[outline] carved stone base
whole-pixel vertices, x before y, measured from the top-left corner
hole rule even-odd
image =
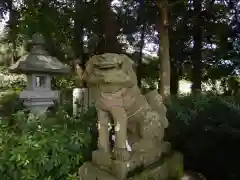
[[[97,166],[101,169],[106,171],[110,171],[110,169],[112,165],[112,159],[111,154],[100,150],[96,150],[92,152],[92,163]]]
[[[120,162],[115,162],[115,167],[116,169],[112,173],[105,171],[101,169],[96,165],[93,164],[89,162],[84,163],[79,169],[79,180],[151,180],[161,180],[180,179],[183,175],[183,158],[181,154],[176,152],[172,152],[172,153],[164,155],[158,160],[154,163],[145,168],[141,169],[136,169],[133,171],[128,173],[128,178],[125,178],[118,175],[120,175],[126,173],[125,169],[128,164],[118,163]]]
[[[181,154],[176,152],[169,155],[166,155],[158,161],[146,168],[142,171],[140,169],[141,173],[139,174],[137,174],[127,179],[130,180],[166,180],[177,179],[175,180],[181,179],[181,178],[184,174],[183,162],[183,158]]]
[[[95,165],[90,162],[87,162],[85,163],[80,167],[78,172],[79,178],[79,180],[118,180],[118,179],[114,177],[115,176],[111,174],[106,171],[101,170],[98,166]]]
[[[121,149],[115,148],[113,152],[114,156],[114,159],[122,161],[128,161],[130,158],[130,153],[126,150],[128,149]]]

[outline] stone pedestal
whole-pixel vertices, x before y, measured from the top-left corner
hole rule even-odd
[[[50,91],[52,90],[47,91],[43,90],[44,91],[35,91],[25,90],[20,93],[20,99],[23,99],[24,103],[25,106],[28,107],[31,112],[32,113],[38,115],[44,114],[47,110],[50,107],[54,105],[54,101],[59,99],[59,91]]]
[[[152,164],[147,167],[143,168],[138,168],[128,173],[128,178],[127,176],[126,180],[167,180],[176,179],[176,180],[180,179],[183,175],[183,158],[181,154],[177,152],[171,152],[167,154],[165,154],[158,160],[157,160]],[[115,174],[104,170],[99,168],[99,166],[95,165],[94,164],[90,162],[86,162],[86,163],[82,165],[79,169],[79,180],[119,180],[119,178],[116,178]]]

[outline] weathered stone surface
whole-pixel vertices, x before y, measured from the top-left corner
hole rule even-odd
[[[153,164],[148,167],[138,175],[129,178],[129,180],[161,180],[180,179],[183,175],[183,158],[181,154],[176,152],[174,153],[163,156],[160,160]]]
[[[32,38],[32,47],[30,52],[22,57],[14,64],[9,68],[9,72],[16,73],[22,73],[27,75],[27,86],[25,90],[20,93],[20,99],[23,99],[24,105],[28,107],[31,113],[33,113],[36,115],[41,115],[45,113],[49,107],[53,106],[55,101],[59,99],[59,91],[52,91],[51,84],[52,74],[61,74],[70,72],[70,68],[61,63],[57,58],[50,56],[44,47],[45,41],[41,34],[35,33]]]
[[[99,173],[92,178],[104,180],[108,178],[115,178],[119,180],[126,180],[128,174],[140,167],[144,168],[142,173],[138,172],[139,176],[144,178],[148,177],[154,180],[164,180],[172,175],[175,176],[177,172],[175,169],[180,169],[180,160],[173,155],[168,158],[164,156],[169,153],[171,148],[169,143],[163,141],[164,135],[164,129],[168,127],[168,122],[166,118],[166,108],[163,103],[161,97],[156,90],[143,95],[137,85],[137,78],[132,66],[133,62],[126,55],[107,53],[108,54],[97,55],[93,56],[86,64],[86,69],[82,76],[94,94],[94,102],[98,115],[98,130],[99,134],[98,141],[98,150],[93,152],[93,160],[94,168],[89,165],[87,167],[88,171],[95,171]],[[108,123],[114,124],[114,131],[115,139],[113,149],[110,148],[109,136],[110,135]],[[81,168],[80,177],[89,177],[85,174],[81,176],[86,165]],[[172,168],[170,165],[173,160],[176,160]],[[134,174],[132,178],[137,179],[138,175]],[[130,150],[128,149],[126,144],[130,144]],[[157,166],[151,167],[157,163]],[[95,173],[89,173],[92,175]]]
[[[104,167],[110,168],[112,164],[112,158],[111,154],[100,150],[96,150],[92,152],[92,154],[93,164],[97,165],[106,166]]]
[[[111,122],[111,118],[115,125],[115,132],[116,140],[115,149],[126,149],[126,140],[131,139],[138,139],[129,137],[130,136],[137,136],[141,139],[143,139],[147,142],[151,142],[155,137],[161,142],[164,131],[164,126],[160,119],[164,114],[162,115],[152,110],[143,94],[141,92],[137,85],[137,79],[132,67],[133,61],[124,55],[118,54],[107,53],[105,54],[93,56],[86,64],[86,70],[83,74],[83,78],[88,84],[90,89],[94,89],[95,106],[96,106],[99,116],[98,116],[100,127],[105,128],[104,124]],[[99,133],[99,147],[107,150],[109,145],[106,140],[108,131],[100,130]],[[134,133],[128,125],[130,124],[140,127]],[[152,144],[154,149],[156,142]],[[139,142],[130,142],[133,144]],[[131,133],[126,133],[131,130]],[[118,152],[118,157],[121,157]]]
[[[14,73],[18,73],[18,74],[34,72],[35,73],[47,73],[62,74],[69,73],[71,69],[67,66],[61,63],[57,58],[50,56],[44,47],[45,43],[44,37],[40,34],[39,35],[38,33],[33,35],[32,40],[32,47],[31,52],[23,56],[14,64],[10,67],[9,68],[9,72]]]
[[[150,105],[152,109],[153,110],[159,113],[160,117],[161,117],[161,121],[163,124],[165,128],[167,128],[169,124],[169,123],[166,117],[166,111],[167,111],[165,106],[163,102],[163,100],[161,96],[157,91],[158,90],[155,90],[151,91],[146,94],[145,95],[147,101]]]
[[[187,171],[188,172],[185,172],[184,176],[179,180],[208,180],[200,173],[189,171]]]
[[[30,112],[34,114],[39,115],[43,114],[46,112],[48,108],[54,105],[54,103],[53,101],[58,99],[60,95],[58,91],[31,91],[25,90],[20,93],[20,99],[23,99],[24,101],[24,105],[29,108]]]
[[[183,158],[181,154],[177,152],[175,152],[164,156],[153,164],[146,168],[138,171],[141,171],[139,172],[132,172],[127,175],[131,177],[126,178],[126,180],[161,180],[180,179],[183,175]],[[102,170],[97,166],[96,166],[89,162],[86,163],[80,167],[79,172],[79,180],[118,180],[122,178],[116,178],[115,173],[119,173],[117,172],[109,173],[109,172]],[[120,166],[124,165],[122,164],[117,164],[118,166],[118,170],[121,170]]]
[[[78,173],[79,175],[79,180],[118,180],[118,179],[114,177],[115,176],[111,174],[98,168],[98,166],[96,166],[89,162],[87,162],[83,164],[80,168]]]

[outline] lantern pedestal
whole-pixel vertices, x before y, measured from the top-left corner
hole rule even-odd
[[[24,103],[25,106],[28,107],[31,113],[39,115],[44,114],[47,110],[48,108],[54,105],[54,101],[59,99],[59,91],[33,91],[25,90],[20,93],[20,99],[23,99]]]

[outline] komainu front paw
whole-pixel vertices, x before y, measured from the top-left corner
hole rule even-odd
[[[111,153],[105,152],[101,150],[98,149],[98,150],[93,151],[92,154],[92,162],[97,165],[109,167],[111,167],[112,163],[112,157]]]
[[[114,153],[114,159],[121,161],[128,161],[130,158],[130,152],[125,148],[114,148],[113,155]]]

